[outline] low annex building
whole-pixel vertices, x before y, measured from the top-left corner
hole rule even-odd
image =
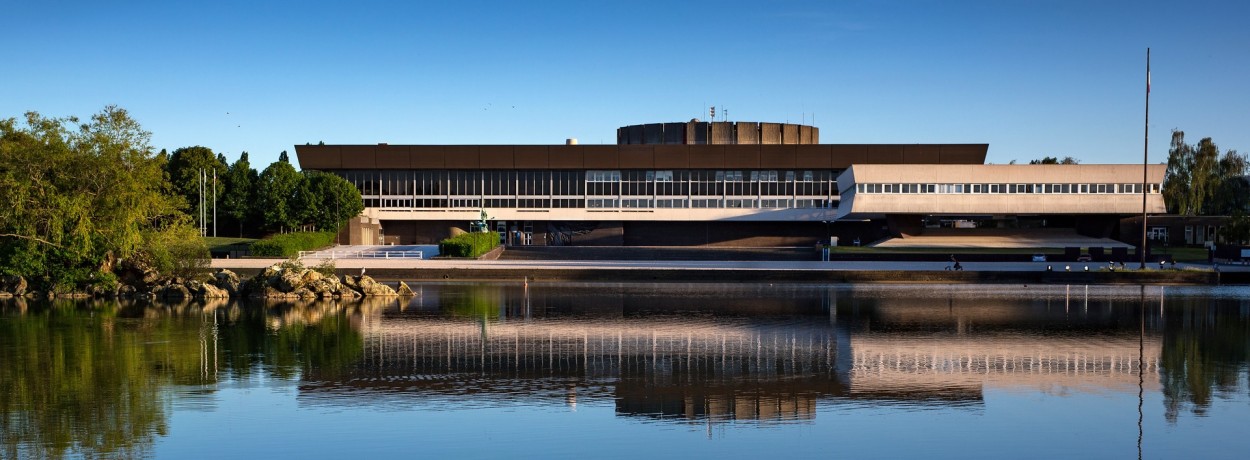
[[[1084,213],[1114,222],[1125,215],[1141,212],[1141,166],[1119,165],[984,165],[988,144],[819,144],[815,127],[775,123],[693,121],[629,126],[618,129],[618,145],[368,145],[296,145],[300,168],[339,174],[360,189],[366,209],[341,238],[348,244],[433,244],[456,233],[477,230],[480,225],[499,233],[508,245],[699,246],[810,246],[836,235],[844,241],[880,239],[899,232],[899,216],[912,223],[936,216],[963,216],[1003,225],[1008,214],[1071,216]],[[1163,208],[1157,190],[1163,175],[1161,167],[1151,169],[1152,207]]]

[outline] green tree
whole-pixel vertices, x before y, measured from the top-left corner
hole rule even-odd
[[[313,216],[318,208],[318,197],[313,189],[307,172],[301,174],[301,179],[297,184],[291,205],[295,220],[302,230],[308,230],[308,227],[312,225]]]
[[[170,155],[166,168],[173,193],[181,199],[184,210],[198,218],[199,214],[198,206],[201,198],[201,170],[204,175],[204,185],[203,198],[208,210],[206,214],[206,222],[211,222],[212,193],[212,182],[215,173],[218,178],[226,174],[228,167],[223,158],[215,154],[211,149],[201,146],[195,146],[176,149]]]
[[[221,197],[221,210],[227,219],[238,226],[238,235],[243,236],[245,227],[255,228],[257,226],[255,209],[256,184],[258,180],[258,172],[250,166],[248,153],[244,150],[237,161],[230,165],[222,181],[224,190]]]
[[[1244,178],[1250,170],[1250,163],[1246,156],[1231,150],[1220,156],[1218,146],[1209,138],[1204,138],[1196,145],[1185,144],[1183,131],[1173,130],[1163,194],[1170,213],[1186,215],[1228,215],[1246,211],[1250,205],[1250,187]]]
[[[82,124],[75,118],[46,118],[34,112],[27,113],[23,126],[14,119],[0,120],[0,201],[6,204],[0,208],[0,272],[25,276],[41,289],[66,291],[97,283],[108,284],[116,260],[139,255],[152,235],[177,227],[185,219],[165,191],[164,175],[159,157],[154,156],[148,142],[150,135],[123,109],[111,105]]]
[[[345,179],[336,175],[317,171],[307,171],[306,174],[313,202],[308,214],[308,223],[314,225],[317,230],[334,231],[341,227],[347,220],[359,214],[364,209],[362,199],[358,189]]]
[[[1226,243],[1235,244],[1245,244],[1250,243],[1250,216],[1241,211],[1233,214],[1230,220],[1222,229],[1222,235]]]
[[[1245,155],[1229,149],[1220,159],[1216,168],[1216,182],[1210,198],[1207,214],[1212,215],[1231,215],[1250,211],[1250,185],[1246,181],[1246,177],[1250,172],[1250,162]]]
[[[1047,156],[1041,159],[1032,160],[1028,163],[1032,165],[1041,164],[1059,164],[1070,165],[1079,164],[1080,161],[1071,156],[1067,156],[1062,159]]]
[[[1209,210],[1210,201],[1219,185],[1219,149],[1210,137],[1200,139],[1198,144],[1194,147],[1193,164],[1190,169],[1190,187],[1191,191],[1187,205],[1191,212],[1206,214]]]
[[[280,160],[271,164],[260,173],[257,183],[256,196],[257,213],[266,229],[281,232],[294,228],[301,224],[299,211],[293,207],[296,205],[296,194],[300,187],[300,183],[305,180],[304,176],[297,172],[291,164]]]
[[[1169,213],[1173,214],[1192,215],[1198,211],[1189,207],[1191,192],[1191,172],[1194,162],[1194,148],[1184,142],[1184,132],[1173,129],[1164,184],[1162,190]]]
[[[290,163],[289,158],[287,151],[284,150],[280,152],[279,156],[278,161],[286,163]]]

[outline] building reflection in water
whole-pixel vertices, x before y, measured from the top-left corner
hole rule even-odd
[[[450,284],[417,285],[417,297],[349,302],[276,303],[194,302],[149,305],[108,301],[0,299],[0,458],[59,457],[75,451],[87,456],[143,457],[168,430],[171,413],[217,411],[222,388],[255,388],[298,381],[297,402],[309,406],[351,406],[383,411],[409,408],[455,411],[476,408],[610,408],[627,419],[685,423],[779,423],[812,421],[819,410],[846,408],[845,415],[879,414],[878,409],[979,411],[997,393],[1075,395],[1101,392],[1138,395],[1139,448],[1150,416],[1147,394],[1161,397],[1166,422],[1181,425],[1186,415],[1203,416],[1219,404],[1242,404],[1250,384],[1250,298],[1245,287],[1185,288],[1082,286],[841,286],[742,284]]]
[[[1004,292],[1003,287],[819,287],[808,285],[701,285],[679,284],[627,285],[517,285],[438,284],[421,286],[414,299],[371,310],[358,320],[364,343],[361,360],[327,378],[314,369],[304,375],[300,400],[308,404],[358,404],[366,397],[383,404],[498,406],[517,402],[564,404],[575,409],[579,401],[614,401],[617,414],[666,420],[717,421],[800,421],[814,418],[818,404],[883,404],[980,408],[986,391],[1040,391],[1059,395],[1077,391],[1137,391],[1142,364],[1148,390],[1159,389],[1160,339],[1154,334],[1139,343],[1137,291],[1088,298],[1084,287],[1021,288],[1019,292]],[[1147,314],[1147,322],[1162,320],[1157,314]]]

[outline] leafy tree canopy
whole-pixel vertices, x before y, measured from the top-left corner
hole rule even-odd
[[[206,182],[205,201],[211,203],[211,182],[215,173],[219,178],[226,174],[228,167],[223,157],[219,157],[211,149],[201,146],[194,146],[176,149],[170,155],[166,168],[173,191],[184,202],[184,209],[193,210],[197,207],[201,194],[201,171],[203,171]]]
[[[314,171],[306,172],[311,193],[314,198],[308,214],[308,223],[313,225],[320,230],[336,230],[349,219],[359,214],[364,208],[362,199],[358,189],[345,179],[333,174]]]
[[[243,235],[245,227],[252,228],[258,227],[257,217],[258,213],[255,207],[256,188],[258,179],[258,172],[251,167],[248,152],[244,151],[238,160],[231,164],[222,180],[224,190],[220,198],[221,211],[227,219],[238,226],[239,236]]]
[[[290,163],[279,160],[271,164],[260,173],[257,183],[256,192],[256,200],[264,227],[274,231],[285,231],[296,227],[302,223],[297,209],[295,209],[296,195],[304,178]]]
[[[1062,159],[1058,159],[1055,157],[1048,156],[1041,159],[1032,160],[1028,163],[1032,165],[1041,164],[1059,164],[1070,165],[1079,164],[1080,161],[1070,156],[1066,156]]]
[[[112,282],[112,270],[118,259],[132,258],[149,248],[153,236],[185,226],[185,216],[178,211],[175,202],[164,192],[165,178],[161,160],[148,145],[150,135],[123,109],[110,105],[84,123],[75,118],[48,118],[34,112],[27,113],[23,124],[12,118],[0,121],[0,201],[6,204],[0,208],[0,272],[25,276],[40,288],[68,291],[88,285]]]
[[[1196,144],[1186,144],[1183,131],[1173,130],[1163,194],[1170,213],[1185,215],[1229,215],[1247,211],[1247,207],[1250,203],[1250,188],[1243,178],[1250,170],[1246,156],[1230,150],[1221,157],[1218,147],[1211,138],[1203,138]]]

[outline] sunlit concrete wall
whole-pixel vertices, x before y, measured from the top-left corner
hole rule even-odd
[[[960,215],[977,214],[997,215],[1006,214],[1139,214],[1142,210],[1142,195],[1137,193],[857,193],[857,184],[1142,184],[1144,167],[1140,165],[852,165],[837,178],[841,199],[838,218],[867,218],[890,214]],[[1145,168],[1146,183],[1158,186],[1163,182],[1166,166],[1150,165]],[[1151,213],[1166,212],[1161,193],[1147,193],[1147,211]]]

